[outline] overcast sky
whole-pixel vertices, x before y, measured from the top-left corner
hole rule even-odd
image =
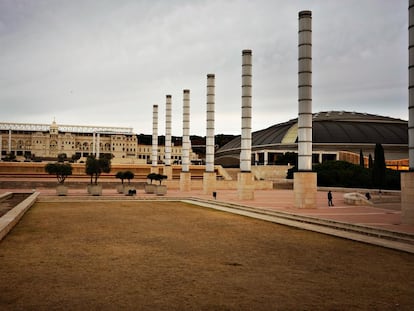
[[[159,104],[159,135],[165,135],[165,94],[171,94],[173,106],[173,135],[182,136],[182,89],[191,89],[191,134],[206,135],[206,75],[213,72],[216,76],[216,133],[239,134],[241,125],[241,54],[243,49],[251,49],[253,53],[253,130],[258,130],[297,117],[297,51],[298,11],[312,9],[313,25],[313,111],[341,110],[363,112],[408,119],[408,1],[403,0],[142,0],[0,0],[0,92],[1,122],[36,123],[51,123],[55,117],[57,124],[121,126],[133,127],[135,133],[152,134],[152,105]]]

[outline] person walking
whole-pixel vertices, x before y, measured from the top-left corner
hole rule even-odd
[[[329,190],[327,195],[328,199],[328,206],[334,206],[333,201],[332,202],[333,198],[331,191]]]

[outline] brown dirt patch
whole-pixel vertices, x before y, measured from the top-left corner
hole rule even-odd
[[[0,310],[261,310],[412,310],[414,306],[414,255],[323,235],[175,202],[100,202],[74,203],[36,203],[15,228],[0,244]]]

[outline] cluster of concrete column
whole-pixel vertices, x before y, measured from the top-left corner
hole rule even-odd
[[[408,113],[409,117],[408,124],[408,135],[409,165],[409,172],[405,172],[401,174],[401,194],[402,216],[402,223],[414,224],[414,0],[409,0],[408,9],[408,24],[409,40],[408,44],[409,52],[409,65],[408,69],[409,73],[408,98]]]
[[[312,11],[301,11],[298,15],[299,19],[298,42],[298,171],[294,176],[294,186],[295,206],[299,208],[316,208],[316,173],[312,173]],[[254,195],[253,177],[251,173],[251,145],[252,141],[251,128],[252,106],[252,50],[242,50],[242,78],[241,135],[240,172],[238,176],[238,194],[240,199],[252,199]],[[402,222],[414,224],[414,0],[409,0],[409,118],[408,125],[409,147],[409,162],[410,172],[402,174],[401,180],[402,192]],[[214,98],[215,78],[214,74],[207,74],[207,120],[206,143],[206,169],[204,177],[204,191],[207,193],[215,189],[214,158]],[[180,177],[180,190],[185,191],[191,190],[191,177],[189,167],[189,162],[190,141],[189,137],[190,123],[190,90],[183,90],[183,133],[182,156],[182,171]],[[171,96],[167,95],[166,112],[166,166],[170,166],[171,130]],[[153,166],[156,165],[156,159],[157,139],[155,142],[156,128],[156,105],[154,105],[153,152]]]

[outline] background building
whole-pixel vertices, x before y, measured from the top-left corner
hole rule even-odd
[[[321,163],[328,160],[343,160],[358,164],[361,149],[367,166],[369,153],[374,156],[375,143],[380,143],[384,148],[385,156],[388,166],[404,170],[408,164],[408,121],[363,113],[339,111],[313,113],[313,163]],[[283,123],[277,124],[265,129],[257,131],[252,134],[252,165],[271,165],[277,162],[278,157],[289,152],[297,152],[298,128],[297,119],[293,119]],[[216,163],[226,167],[238,167],[240,152],[240,135],[218,150],[215,157]]]
[[[0,123],[1,147],[1,155],[3,159],[11,155],[15,156],[19,160],[55,160],[61,154],[65,154],[69,159],[73,157],[79,158],[83,160],[89,155],[94,155],[113,154],[113,163],[129,163],[144,164],[151,159],[151,146],[144,143],[142,145],[138,139],[138,135],[134,133],[132,128],[97,126],[65,125],[58,125],[54,120],[51,125],[43,124],[9,123]],[[181,161],[181,145],[172,145],[172,159],[178,163]],[[159,162],[163,164],[164,156],[164,146],[160,145],[158,150]],[[197,159],[197,155],[191,151],[190,155],[193,161]]]

